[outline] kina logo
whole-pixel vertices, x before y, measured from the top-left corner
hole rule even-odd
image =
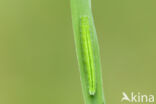
[[[146,103],[154,103],[154,95],[150,94],[151,95],[141,94],[140,92],[136,93],[132,92],[130,94],[126,94],[124,91],[122,94],[123,96],[121,100],[121,102],[125,102],[134,103],[138,103],[136,104],[140,103],[140,104],[145,102]]]

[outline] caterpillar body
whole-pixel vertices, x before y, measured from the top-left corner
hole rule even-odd
[[[83,56],[82,56],[84,60],[86,72],[87,74],[87,80],[89,92],[90,95],[94,95],[96,91],[96,83],[95,70],[94,59],[93,52],[93,48],[91,38],[91,34],[89,20],[88,16],[82,16],[84,17],[80,17],[80,27],[81,37],[80,35],[81,39],[81,45],[83,53]]]

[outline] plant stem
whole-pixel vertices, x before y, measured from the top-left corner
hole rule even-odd
[[[95,26],[93,20],[92,12],[91,7],[91,1],[89,0],[71,0],[72,19],[74,34],[76,49],[77,56],[80,70],[80,74],[82,89],[85,102],[85,104],[104,104],[104,97],[102,83],[102,77],[100,61],[99,47],[97,38]],[[84,51],[82,47],[83,47],[82,42],[82,38],[81,40],[83,33],[82,35],[82,30],[80,24],[81,26],[81,17],[88,17],[89,24],[90,34],[89,33],[91,40],[91,46],[93,50],[94,65],[95,67],[94,72],[95,70],[95,81],[96,87],[95,94],[91,95],[89,92],[89,88],[91,84],[89,84],[88,80],[91,80],[92,82],[92,79],[88,79],[88,74],[86,64],[84,61],[86,57],[83,51]],[[84,30],[85,32],[85,29]]]

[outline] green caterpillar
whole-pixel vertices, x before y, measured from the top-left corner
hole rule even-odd
[[[94,60],[93,51],[91,37],[90,27],[89,20],[88,16],[82,16],[84,17],[80,17],[80,25],[81,39],[82,55],[84,56],[82,56],[84,60],[86,72],[87,72],[87,75],[88,79],[87,77],[88,83],[89,93],[90,95],[94,95],[96,91],[96,87],[95,74],[95,69]]]

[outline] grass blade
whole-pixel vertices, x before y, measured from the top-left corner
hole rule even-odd
[[[81,81],[82,89],[85,102],[85,104],[104,104],[104,99],[102,83],[102,77],[100,61],[99,47],[97,38],[95,26],[93,20],[92,12],[91,7],[91,1],[89,0],[71,0],[72,19],[74,34],[76,49],[77,56],[79,65]]]

